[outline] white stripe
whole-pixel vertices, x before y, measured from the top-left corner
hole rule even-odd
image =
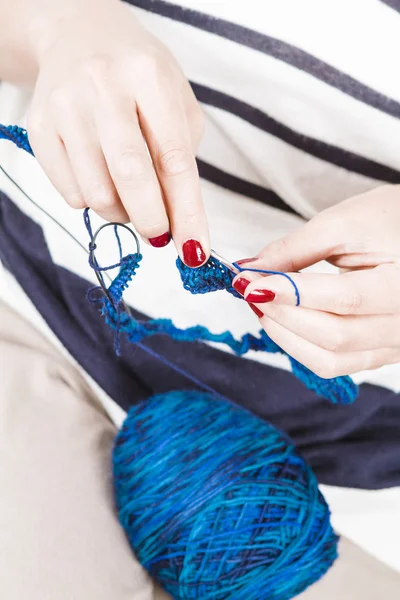
[[[263,54],[220,37],[155,14],[135,9],[144,25],[148,28],[173,52],[188,78],[196,82],[221,91],[257,108],[296,131],[400,170],[400,120],[368,106],[290,65]],[[397,58],[388,56],[389,61],[379,65],[387,79],[399,81],[394,75],[397,68]]]
[[[233,115],[208,106],[205,113],[212,116],[227,137],[231,136],[236,143],[241,140],[240,148],[257,173],[262,185],[271,188],[290,205],[306,218],[310,218],[321,210],[349,197],[359,194],[380,185],[377,181],[352,173],[313,157],[250,125]],[[228,164],[224,164],[224,156],[220,154],[217,140],[213,146],[210,139],[207,146],[207,159],[220,167],[230,171]],[[271,228],[274,224],[265,222],[265,227]],[[238,168],[239,159],[234,165]],[[244,175],[244,170],[238,172]]]
[[[400,101],[400,88],[397,74],[400,51],[400,16],[378,0],[336,0],[332,1],[310,0],[223,0],[182,0],[175,3],[237,24],[271,36],[295,46],[307,52],[380,92]]]

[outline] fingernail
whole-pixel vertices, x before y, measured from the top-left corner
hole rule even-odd
[[[242,295],[244,295],[245,290],[249,284],[251,282],[245,278],[241,277],[238,277],[233,284],[233,288]]]
[[[255,290],[249,294],[246,298],[247,303],[248,302],[259,303],[265,303],[273,301],[276,295],[275,293],[269,290]]]
[[[255,257],[251,258],[246,258],[236,261],[237,262],[235,263],[240,265],[256,261],[257,259],[258,261],[258,257]]]
[[[169,231],[159,236],[151,238],[148,240],[151,245],[158,248],[165,247],[169,243],[171,239],[171,235]]]
[[[206,255],[200,243],[197,240],[191,239],[185,242],[182,247],[183,256],[184,262],[187,266],[192,267],[198,267],[206,261]]]
[[[249,306],[253,312],[257,315],[258,318],[260,318],[264,316],[262,312],[258,307],[251,303],[249,303]]]

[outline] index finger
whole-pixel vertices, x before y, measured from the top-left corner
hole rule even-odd
[[[206,261],[210,252],[210,246],[206,216],[201,196],[200,181],[194,153],[192,147],[186,115],[181,101],[172,94],[163,96],[162,102],[147,102],[139,106],[139,116],[140,124],[150,151],[153,163],[164,197],[173,238],[182,259],[188,266],[197,267]]]
[[[341,274],[294,273],[289,275],[296,285],[300,296],[300,305],[307,308],[343,315],[372,314],[388,314],[400,312],[400,268],[393,265],[384,265],[370,270],[357,271]],[[263,277],[254,277],[254,273],[243,271],[238,277],[247,279],[250,283],[246,287],[244,291],[244,297],[249,302],[261,305],[273,296],[273,302],[279,304],[296,305],[296,297],[293,287],[288,279],[278,275]]]

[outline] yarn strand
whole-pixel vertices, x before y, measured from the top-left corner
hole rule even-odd
[[[272,341],[262,329],[257,337],[249,333],[236,340],[229,330],[216,335],[205,327],[197,326],[179,330],[169,319],[154,319],[144,322],[137,322],[130,314],[129,308],[124,307],[123,294],[134,276],[142,258],[139,253],[123,257],[121,241],[115,225],[114,230],[119,250],[120,260],[112,265],[101,267],[93,256],[93,237],[88,208],[84,212],[85,225],[90,236],[89,253],[89,265],[95,270],[102,290],[105,295],[95,300],[92,293],[94,289],[88,291],[88,298],[101,303],[102,311],[108,325],[116,331],[115,346],[119,352],[119,335],[123,332],[132,343],[138,343],[153,335],[167,335],[179,341],[195,341],[214,342],[227,346],[240,357],[251,350],[285,354],[288,358],[293,374],[311,390],[334,403],[347,404],[354,402],[358,394],[358,388],[349,376],[330,379],[322,379],[291,357]],[[238,298],[243,299],[232,286],[232,273],[216,259],[210,258],[207,264],[197,269],[190,269],[178,259],[177,266],[180,272],[184,288],[195,294],[221,290],[225,290]],[[0,139],[6,139],[33,155],[26,130],[16,126],[5,126],[0,124]],[[245,269],[255,272],[281,275],[288,279],[293,287],[296,298],[296,305],[300,305],[300,294],[295,282],[288,274],[271,270]],[[101,273],[119,268],[119,272],[107,289]],[[246,270],[234,262],[239,271]]]
[[[134,253],[124,257],[115,267],[119,267],[119,272],[108,289],[113,302],[106,296],[100,299],[102,303],[102,312],[108,325],[116,332],[116,348],[118,353],[119,334],[123,333],[130,342],[135,344],[155,335],[166,335],[175,340],[188,342],[197,341],[218,343],[227,346],[238,356],[242,356],[251,350],[259,352],[279,353],[287,356],[292,369],[292,373],[312,391],[336,404],[348,404],[354,401],[359,390],[350,377],[341,377],[330,379],[322,379],[285,352],[268,336],[264,330],[260,330],[258,336],[248,333],[237,340],[229,330],[217,334],[212,332],[206,327],[198,325],[182,329],[175,326],[171,319],[151,319],[147,321],[138,321],[120,307],[124,293],[133,277],[142,257]],[[184,287],[192,293],[203,293],[224,289],[242,300],[232,286],[232,272],[215,258],[211,257],[205,266],[195,269],[190,269],[178,257],[177,264]],[[91,231],[89,212],[86,208],[84,219],[89,232]]]

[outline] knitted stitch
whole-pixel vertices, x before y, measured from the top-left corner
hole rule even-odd
[[[137,343],[149,337],[156,335],[166,335],[178,341],[201,341],[219,343],[227,346],[232,349],[234,353],[240,356],[245,354],[251,350],[283,354],[288,357],[293,374],[309,388],[320,396],[325,398],[336,404],[348,404],[353,402],[358,394],[358,388],[350,377],[340,377],[329,379],[324,379],[319,377],[284,351],[266,334],[264,330],[260,330],[258,336],[248,333],[237,339],[228,331],[217,334],[211,332],[208,328],[199,325],[183,329],[176,327],[170,319],[153,319],[146,321],[137,321],[122,308],[120,304],[123,298],[123,292],[134,274],[135,266],[139,264],[138,255],[127,255],[117,275],[109,288],[114,301],[118,303],[116,308],[105,295],[97,300],[102,303],[102,312],[108,325],[115,330],[117,334],[123,333],[131,343]],[[227,273],[223,274],[224,269],[229,272],[227,268],[219,264],[215,270],[212,266],[216,259],[212,259],[211,267],[205,269],[208,275],[211,289],[218,289],[222,280],[226,281]],[[201,280],[201,273],[204,267],[195,270],[200,273],[197,277]],[[210,275],[213,271],[217,281],[213,281]],[[197,280],[191,278],[191,286]],[[202,289],[207,289],[203,282]]]
[[[108,290],[105,290],[104,280],[100,277],[103,289],[108,295],[95,299],[89,291],[90,300],[102,303],[102,312],[107,322],[116,332],[116,345],[117,351],[119,346],[119,333],[123,331],[131,342],[138,342],[152,335],[163,334],[182,341],[208,341],[221,343],[227,345],[238,355],[242,355],[251,350],[286,354],[290,362],[293,374],[310,389],[334,403],[345,404],[352,403],[358,395],[358,388],[349,376],[330,379],[322,379],[291,357],[272,341],[262,329],[257,337],[251,334],[246,334],[237,341],[229,331],[214,335],[206,327],[198,326],[182,329],[176,328],[171,320],[161,319],[138,322],[122,309],[123,293],[134,275],[142,257],[138,254],[122,257],[119,263],[106,267],[101,267],[92,259],[93,245],[93,238],[88,209],[84,211],[85,223],[90,237],[90,265],[99,275],[103,271],[119,267],[119,272]],[[195,270],[189,269],[178,259],[177,266],[180,272],[184,287],[192,293],[205,293],[224,289],[236,297],[242,298],[232,286],[232,275],[228,268],[212,257],[205,266]],[[6,139],[33,155],[26,130],[16,126],[5,126],[0,124],[0,139]],[[289,279],[294,287],[298,305],[300,300],[296,285],[287,274],[279,273]],[[116,227],[115,229],[121,257],[122,251]]]
[[[186,266],[178,256],[176,263],[184,288],[194,294],[203,294],[221,290],[225,290],[234,296],[241,299],[243,297],[232,287],[233,274],[227,267],[211,256],[207,262],[201,267],[194,269]]]

